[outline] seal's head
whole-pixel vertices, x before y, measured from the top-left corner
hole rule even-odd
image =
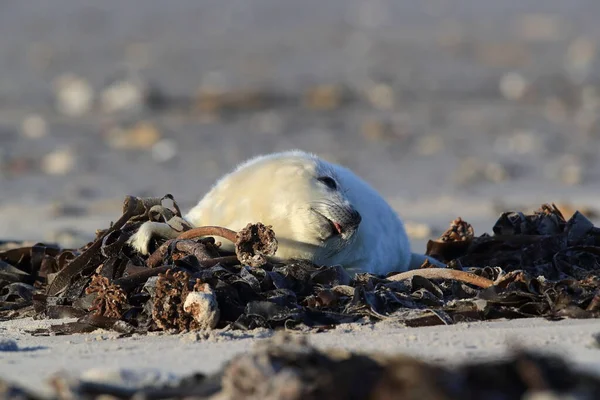
[[[279,244],[275,259],[307,259],[319,264],[340,264],[349,269],[376,272],[376,268],[386,268],[405,269],[410,256],[408,240],[401,222],[391,208],[379,194],[349,170],[339,165],[328,162],[314,155],[300,151],[287,151],[258,157],[241,164],[232,172],[221,178],[213,187],[185,217],[194,226],[217,225],[239,231],[249,223],[260,222],[272,226]],[[224,242],[224,247],[229,248],[233,244]]]
[[[233,172],[223,177],[186,217],[194,225],[217,225],[229,227],[235,230],[241,229],[249,222],[262,222],[273,227],[279,242],[278,258],[308,258],[315,261],[333,256],[353,242],[362,219],[360,214],[346,196],[347,190],[333,166],[312,155],[302,152],[285,152],[253,159],[241,165]]]

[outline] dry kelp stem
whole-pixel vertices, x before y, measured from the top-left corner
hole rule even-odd
[[[150,269],[117,279],[113,281],[113,284],[117,285],[123,289],[127,293],[136,287],[143,284],[151,277],[164,273],[173,268],[172,264],[166,266],[158,267]]]
[[[79,274],[86,266],[89,260],[97,253],[103,242],[104,238],[113,232],[119,230],[131,218],[140,213],[140,199],[130,196],[126,196],[124,203],[124,211],[122,216],[108,229],[99,237],[95,241],[95,242],[76,258],[71,261],[66,267],[59,271],[47,290],[47,294],[51,296],[55,296],[59,294],[67,288],[73,278]]]
[[[240,264],[237,256],[222,256],[224,257],[219,257],[211,259],[205,260],[201,260],[199,261],[202,266],[206,268],[209,268],[219,264],[228,266]]]
[[[163,258],[164,258],[167,252],[169,247],[176,239],[170,239],[165,242],[157,249],[150,255],[146,261],[146,265],[150,268],[156,268],[159,264],[163,262]]]
[[[471,273],[447,268],[424,268],[404,272],[389,277],[386,279],[393,281],[400,281],[409,279],[415,276],[420,276],[429,279],[446,279],[455,280],[483,288],[487,288],[493,286],[493,281]]]
[[[201,237],[206,236],[218,236],[226,239],[234,243],[236,242],[237,238],[237,232],[223,227],[213,226],[205,226],[191,229],[180,234],[176,239],[192,239]]]

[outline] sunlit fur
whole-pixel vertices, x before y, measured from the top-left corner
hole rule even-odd
[[[238,230],[253,222],[261,222],[268,225],[272,225],[279,243],[276,259],[302,258],[324,265],[340,264],[350,271],[357,272],[363,271],[378,274],[407,270],[411,262],[410,244],[401,221],[389,204],[371,187],[347,168],[323,160],[314,155],[299,151],[290,151],[257,157],[240,165],[232,172],[222,177],[185,217],[193,226],[216,225]],[[363,217],[356,231],[329,237],[330,225],[315,210],[331,219],[352,207]],[[143,250],[155,229],[149,228],[129,241],[133,246]],[[323,176],[332,177],[337,183],[337,189],[331,189],[317,179]],[[231,244],[222,239],[223,247],[231,249]],[[161,229],[159,235],[165,237],[173,237]]]

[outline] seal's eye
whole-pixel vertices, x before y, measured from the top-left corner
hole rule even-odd
[[[337,185],[334,179],[330,177],[327,176],[316,178],[330,188],[334,190],[337,189]]]

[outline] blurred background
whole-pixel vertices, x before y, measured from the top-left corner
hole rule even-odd
[[[0,2],[0,238],[57,241],[66,246],[81,244],[120,215],[124,195],[160,196],[171,192],[185,210],[195,204],[217,178],[250,156],[298,147],[349,167],[373,185],[406,220],[416,251],[423,251],[426,238],[440,234],[457,215],[474,224],[477,235],[489,230],[501,211],[510,209],[529,210],[545,202],[557,202],[570,212],[577,207],[593,218],[600,203],[600,53],[600,3],[596,0],[363,0],[262,0],[160,1],[4,0]]]

